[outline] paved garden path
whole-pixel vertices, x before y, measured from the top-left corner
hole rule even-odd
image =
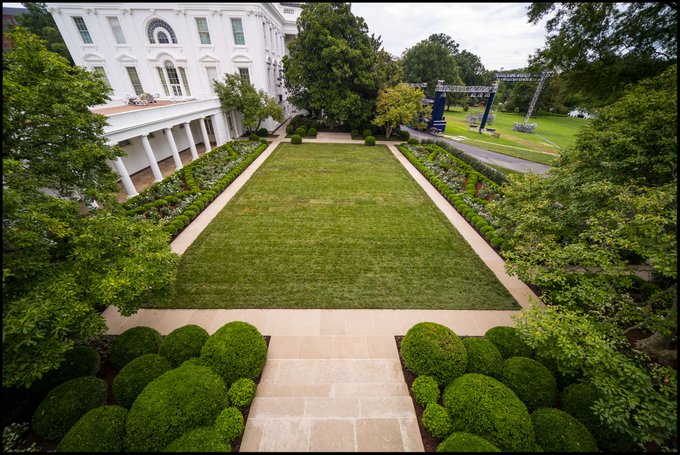
[[[233,310],[215,309],[139,310],[135,315],[124,318],[112,306],[104,312],[110,334],[119,334],[134,326],[151,326],[164,335],[183,325],[196,324],[213,333],[225,323],[236,320],[252,323],[263,335],[271,336],[267,361],[250,412],[241,445],[241,451],[424,451],[415,412],[401,369],[394,335],[402,335],[417,322],[430,321],[444,324],[461,336],[481,336],[490,328],[499,325],[513,326],[511,316],[518,311],[431,310],[357,310],[277,309],[267,310],[245,309]],[[386,145],[462,235],[523,308],[529,308],[536,297],[525,284],[505,273],[502,259],[401,154],[391,142],[377,142]],[[217,198],[171,243],[172,250],[181,255],[208,224],[285,138],[285,128],[281,127],[279,137]],[[319,133],[317,139],[304,142],[359,143],[346,134]]]

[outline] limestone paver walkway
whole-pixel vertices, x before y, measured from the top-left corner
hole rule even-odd
[[[122,317],[115,308],[109,307],[104,313],[110,334],[114,335],[136,326],[151,326],[164,335],[181,326],[193,323],[204,328],[211,334],[228,322],[237,320],[252,323],[263,335],[271,336],[267,360],[249,416],[241,444],[241,451],[424,451],[415,412],[401,369],[394,335],[404,335],[415,323],[432,320],[449,327],[461,336],[482,336],[489,328],[500,325],[513,326],[511,316],[518,311],[431,310],[322,310],[252,309],[230,310],[215,309],[139,310],[134,316]],[[387,146],[514,297],[522,307],[528,308],[536,297],[525,284],[505,273],[502,259],[403,156],[390,141],[380,142]],[[281,127],[279,137],[208,207],[172,242],[172,250],[181,255],[209,223],[285,138],[285,128]],[[304,142],[359,143],[346,134],[319,133],[318,137]]]

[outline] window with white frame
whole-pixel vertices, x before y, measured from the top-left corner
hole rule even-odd
[[[245,37],[241,18],[231,18],[231,22],[235,45],[245,45]]]
[[[184,89],[185,95],[187,96],[191,96],[190,88],[188,82],[187,76],[184,67],[178,67],[180,76]]]
[[[158,66],[157,65],[156,69],[160,79],[164,92],[166,96],[170,96],[170,94],[165,75],[162,67]]]
[[[178,42],[174,30],[165,21],[158,19],[153,19],[147,26],[147,36],[151,44],[177,44]]]
[[[200,42],[202,44],[211,44],[211,41],[207,23],[207,19],[203,17],[197,17],[196,22],[198,30]]]
[[[144,91],[136,69],[134,66],[127,66],[126,69],[130,79],[132,85],[136,95],[141,95]]]
[[[217,68],[215,67],[206,67],[207,76],[208,76],[211,93],[215,94],[214,85],[214,81],[218,80],[218,75]]]
[[[239,73],[243,81],[250,83],[249,69],[244,67],[238,67]]]
[[[164,90],[167,96],[170,96],[170,91],[173,96],[190,96],[191,94],[185,68],[181,67],[176,67],[170,60],[166,60],[163,67],[156,67]]]
[[[112,16],[108,16],[107,19],[117,44],[126,44],[126,42],[118,17]]]
[[[83,18],[78,16],[74,16],[73,19],[82,39],[84,44],[93,44],[93,42],[89,32]]]
[[[101,66],[94,66],[93,69],[95,73],[99,75],[111,90],[111,85],[106,73],[105,68]]]

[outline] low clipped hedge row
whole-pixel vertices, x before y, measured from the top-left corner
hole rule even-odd
[[[508,182],[507,177],[501,172],[491,167],[485,163],[456,148],[452,145],[445,141],[429,139],[426,138],[421,141],[422,144],[432,144],[442,148],[460,160],[463,161],[476,171],[485,176],[499,185],[501,185]]]

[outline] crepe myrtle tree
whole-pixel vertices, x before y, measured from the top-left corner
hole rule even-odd
[[[267,94],[264,90],[256,90],[254,86],[237,74],[224,74],[223,81],[214,81],[214,85],[215,91],[220,101],[222,109],[225,113],[229,113],[235,110],[239,112],[243,115],[243,124],[247,131],[251,133],[258,130],[262,122],[270,117],[279,122],[283,121],[284,117],[284,113],[282,107],[278,105],[275,99]]]
[[[395,128],[402,124],[405,124],[418,119],[421,114],[425,118],[431,115],[431,106],[424,106],[422,101],[424,96],[422,90],[413,87],[405,83],[401,83],[380,92],[376,105],[376,116],[373,121],[374,125],[385,128],[387,138],[391,135]]]

